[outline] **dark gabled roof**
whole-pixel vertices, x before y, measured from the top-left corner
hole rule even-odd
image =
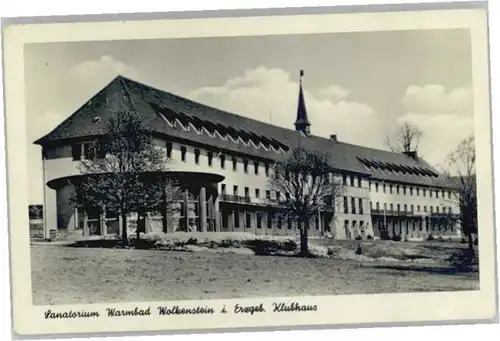
[[[296,131],[276,126],[221,110],[145,85],[122,76],[118,76],[67,119],[46,135],[34,142],[41,145],[47,145],[62,140],[95,136],[103,133],[107,119],[119,103],[131,106],[144,117],[146,124],[157,133],[210,146],[215,149],[226,150],[265,159],[276,160],[282,159],[289,148],[300,145],[310,150],[318,150],[330,153],[332,169],[364,174],[383,180],[404,182],[430,186],[447,186],[443,177],[437,176],[437,172],[421,158],[413,158],[407,155],[340,142],[316,136],[308,136]],[[401,172],[388,172],[391,166],[401,168]],[[217,132],[231,136],[238,142],[233,141],[230,137],[222,138]]]

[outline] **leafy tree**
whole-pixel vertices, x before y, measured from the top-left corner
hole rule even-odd
[[[274,166],[274,176],[270,178],[269,183],[271,190],[281,195],[272,197],[270,201],[275,203],[293,220],[297,222],[297,227],[300,232],[300,255],[304,257],[309,256],[308,243],[308,231],[310,219],[316,216],[320,210],[328,207],[333,209],[333,214],[335,215],[336,198],[342,195],[343,189],[342,182],[332,176],[332,170],[329,164],[329,154],[320,152],[312,152],[300,146],[292,149],[284,160],[277,162]]]
[[[399,125],[393,137],[386,137],[386,143],[393,152],[404,153],[408,153],[418,151],[419,146],[422,135],[422,131],[415,125],[409,122],[405,122]]]
[[[137,214],[138,220],[148,212],[169,207],[178,198],[180,191],[175,181],[165,175],[169,161],[166,157],[165,150],[154,144],[152,131],[147,128],[142,118],[131,110],[117,110],[106,123],[104,133],[96,139],[90,149],[90,158],[81,161],[81,172],[86,175],[85,180],[76,184],[76,193],[74,200],[79,207],[97,207],[112,211],[121,216],[122,224],[122,239],[126,244],[128,240],[127,231],[127,216],[133,213]],[[137,237],[141,236],[139,226],[137,230]]]

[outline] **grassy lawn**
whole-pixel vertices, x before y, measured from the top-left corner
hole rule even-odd
[[[393,260],[399,255],[396,244],[388,244],[381,249],[382,242],[363,245],[366,254],[379,252],[382,258],[369,261],[340,258],[316,258],[306,259],[278,256],[264,256],[202,252],[184,252],[149,250],[93,248],[74,248],[62,246],[31,245],[32,279],[34,304],[103,303],[108,302],[178,300],[274,296],[323,295],[433,291],[476,290],[479,286],[478,271],[457,273],[451,265],[435,259],[440,257],[444,259],[450,256],[453,250],[465,247],[458,244],[398,243],[410,249],[397,262],[384,260],[384,250],[389,249]],[[404,257],[412,252],[432,254],[433,261],[411,261]],[[350,249],[353,244],[346,244],[340,248]]]

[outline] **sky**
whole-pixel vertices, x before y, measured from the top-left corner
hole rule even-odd
[[[242,37],[193,38],[154,40],[125,40],[121,41],[50,43],[25,45],[25,69],[26,103],[30,197],[30,204],[43,204],[43,189],[41,148],[32,143],[53,129],[119,74],[164,90],[222,109],[269,123],[293,129],[297,108],[299,72],[304,69],[303,85],[312,134],[327,137],[331,134],[337,134],[338,140],[381,149],[388,149],[384,138],[393,134],[398,124],[408,121],[418,126],[423,133],[418,154],[434,166],[441,167],[448,153],[464,138],[473,132],[472,73],[470,38],[468,29],[447,30],[364,32]]]

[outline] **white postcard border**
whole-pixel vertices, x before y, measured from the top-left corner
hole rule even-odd
[[[292,327],[302,325],[381,323],[386,322],[448,321],[474,319],[489,319],[495,315],[495,254],[490,104],[489,99],[487,18],[485,9],[469,9],[376,13],[353,13],[227,18],[179,19],[119,22],[15,25],[4,30],[4,66],[8,192],[10,232],[12,294],[14,331],[19,334],[41,334],[211,329],[245,327]],[[248,298],[237,300],[180,301],[58,306],[36,306],[32,305],[29,231],[25,227],[29,225],[26,209],[28,202],[28,177],[23,53],[25,44],[31,43],[133,39],[157,39],[195,37],[272,35],[393,30],[445,29],[469,27],[471,34],[472,52],[475,136],[476,140],[478,191],[478,223],[481,227],[480,250],[480,291],[463,292],[420,293],[272,298]],[[216,313],[212,315],[184,316],[158,316],[155,309],[160,305],[189,307],[204,306],[212,307]],[[49,309],[59,312],[72,311],[100,311],[100,319],[44,319],[44,313]],[[272,303],[283,301],[318,306],[317,312],[272,313]],[[137,306],[145,308],[151,307],[152,316],[107,318],[105,308],[132,309]],[[237,315],[231,312],[235,303],[246,305],[265,305],[267,312],[251,315]],[[224,305],[229,312],[225,314],[218,313]]]

